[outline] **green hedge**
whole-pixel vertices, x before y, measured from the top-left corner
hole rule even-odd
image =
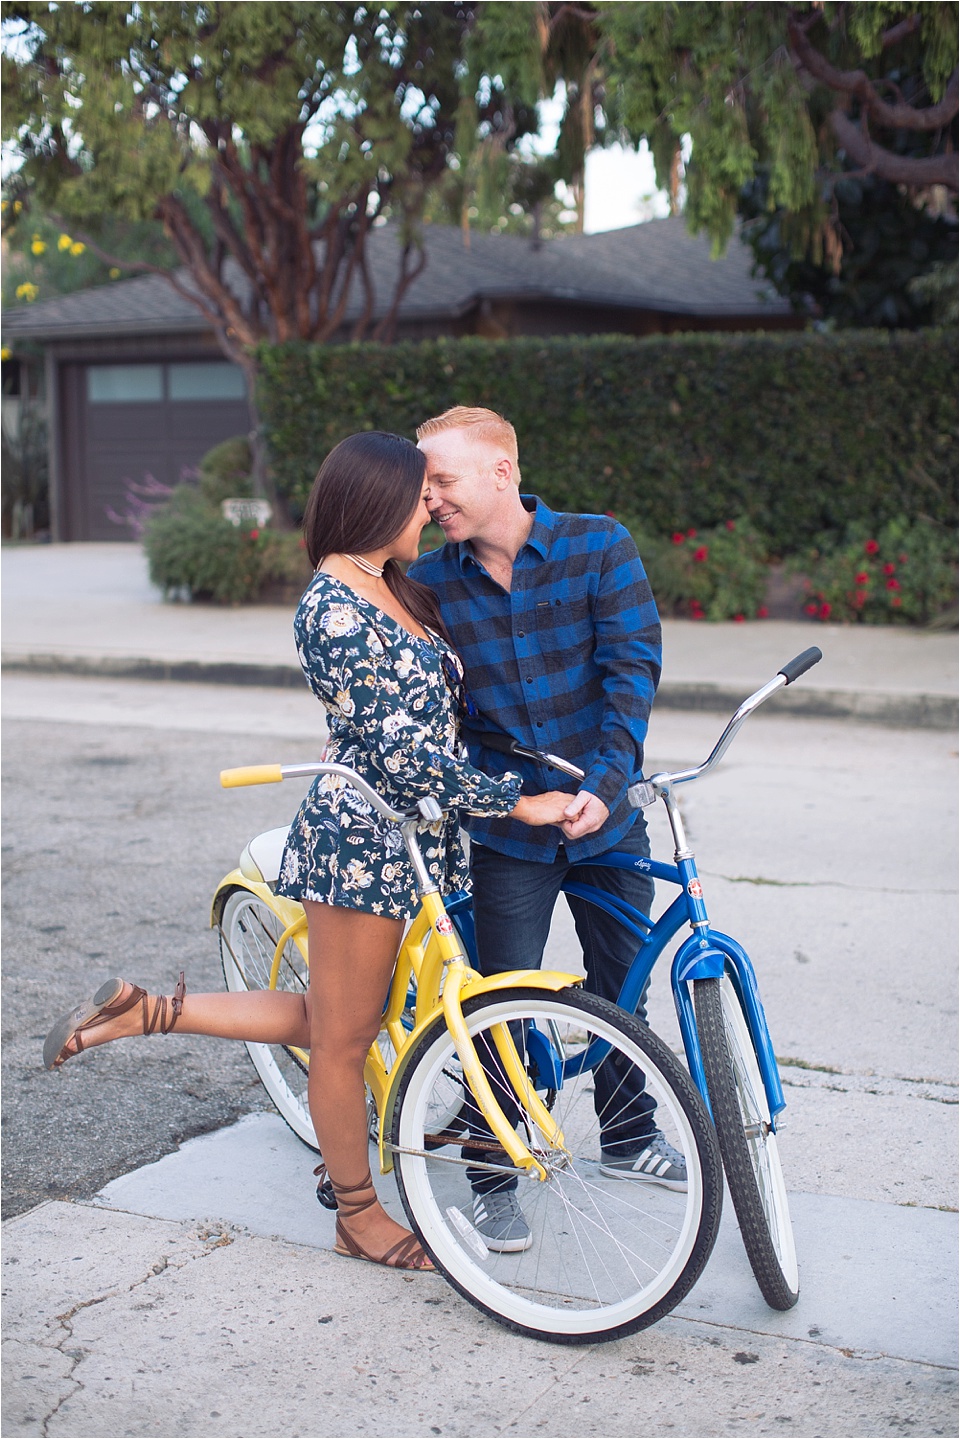
[[[843,532],[851,524],[925,515],[947,526],[956,524],[957,350],[955,335],[943,331],[893,332],[859,331],[827,336],[803,333],[693,334],[637,339],[622,337],[485,340],[471,338],[379,345],[261,347],[259,401],[277,482],[296,507],[302,506],[322,457],[346,434],[373,427],[412,435],[419,421],[456,403],[489,406],[503,412],[518,429],[523,486],[559,509],[631,513],[657,534],[720,524],[732,515],[747,517],[781,554],[795,553],[825,532]]]

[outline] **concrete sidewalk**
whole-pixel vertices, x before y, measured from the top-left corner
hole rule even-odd
[[[805,1256],[802,1301],[786,1315],[767,1310],[753,1283],[729,1206],[708,1268],[687,1300],[654,1328],[611,1344],[564,1348],[514,1335],[474,1310],[438,1277],[399,1275],[332,1255],[333,1215],[303,1202],[314,1158],[274,1115],[255,1115],[109,1184],[92,1204],[47,1203],[5,1224],[8,1368],[4,1435],[330,1436],[535,1435],[551,1436],[948,1434],[954,1431],[955,1327],[950,1287],[941,1281],[956,1263],[955,1215],[810,1194],[791,1197],[798,1245]],[[393,1179],[377,1177],[384,1202],[403,1219]]]
[[[3,624],[3,668],[55,673],[301,687],[303,682],[292,638],[292,607],[258,606],[231,608],[164,602],[149,582],[141,548],[130,543],[5,547],[2,568]],[[664,624],[664,677],[658,693],[658,707],[729,711],[800,651],[818,644],[825,659],[796,685],[769,700],[767,710],[823,717],[849,716],[883,724],[951,729],[957,726],[957,635],[888,627],[831,626],[775,621],[717,625],[669,620]]]

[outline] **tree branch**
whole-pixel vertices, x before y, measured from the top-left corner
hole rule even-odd
[[[829,122],[838,142],[849,158],[872,174],[889,181],[914,187],[940,184],[945,186],[955,194],[958,190],[958,156],[956,152],[923,157],[902,156],[884,148],[873,141],[867,132],[841,109],[836,109],[829,115]]]
[[[863,70],[842,71],[833,66],[809,40],[802,25],[793,18],[787,22],[790,42],[800,63],[817,80],[836,92],[855,96],[877,124],[885,129],[904,129],[914,131],[934,131],[948,124],[957,114],[960,107],[960,83],[955,69],[940,101],[922,109],[906,104],[891,104],[881,99],[867,74]]]

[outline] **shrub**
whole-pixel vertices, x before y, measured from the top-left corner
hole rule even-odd
[[[180,485],[165,505],[157,507],[147,522],[144,537],[144,545],[148,560],[150,578],[167,596],[186,589],[193,599],[207,599],[222,603],[237,603],[254,598],[263,581],[262,550],[257,532],[233,526],[192,486]]]
[[[224,499],[252,496],[251,454],[247,438],[241,436],[218,444],[204,456],[197,471],[175,489],[157,485],[145,495],[150,504],[143,503],[133,485],[128,490],[128,501],[137,500],[137,513],[117,518],[122,523],[140,522],[151,580],[167,597],[186,591],[191,599],[233,604],[267,599],[293,603],[305,588],[311,573],[302,537],[297,533],[234,524],[224,518],[220,507]]]
[[[222,442],[211,449],[201,460],[199,468],[199,490],[204,497],[213,507],[218,507],[225,498],[248,497],[253,495],[254,489],[251,477],[253,465],[249,442],[246,436],[238,436]]]
[[[747,521],[728,519],[721,525],[708,530],[675,531],[667,541],[644,533],[642,526],[623,520],[636,539],[661,615],[696,619],[740,621],[767,616],[764,603],[768,574],[767,543]]]
[[[854,522],[882,525],[902,515],[927,515],[947,526],[956,522],[957,355],[953,337],[942,331],[896,332],[851,331],[829,335],[798,333],[692,333],[668,336],[434,340],[394,345],[262,346],[258,398],[276,481],[295,507],[303,505],[319,463],[332,446],[349,433],[376,428],[412,435],[423,418],[458,403],[488,405],[506,414],[518,429],[523,486],[559,509],[635,514],[653,536],[718,527],[731,515],[741,515],[769,539],[773,555],[797,554],[828,530],[840,535]]]
[[[891,623],[931,624],[957,603],[957,562],[955,536],[929,521],[895,520],[876,530],[863,525],[852,528],[839,546],[826,542],[796,564],[805,571],[808,598],[804,609],[811,618],[826,622]]]

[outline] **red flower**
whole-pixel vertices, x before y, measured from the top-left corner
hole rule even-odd
[[[609,518],[616,519],[614,512],[608,511],[604,515]]]
[[[870,556],[876,555],[879,551],[879,545],[875,539],[868,539],[864,546],[865,553]]]
[[[908,556],[905,554],[900,554],[898,557],[900,564],[906,564],[908,561]]]
[[[892,563],[888,562],[883,565],[883,573],[888,576],[895,574],[896,566]]]
[[[805,612],[812,616],[817,614],[818,610],[818,604],[811,602],[804,606]]]
[[[866,591],[858,589],[855,593],[854,598],[855,605],[859,608],[863,606],[868,596]]]
[[[695,538],[697,533],[695,529],[691,528],[686,533],[686,538]]]
[[[728,519],[725,523],[726,529],[729,531],[733,531],[735,528],[735,522]]]
[[[258,539],[260,534],[259,530],[255,528],[249,532],[249,538],[254,541]]]
[[[704,562],[708,557],[708,547],[702,545],[693,552],[693,558],[694,562]]]
[[[736,613],[733,618],[735,623],[743,623],[745,619],[744,614],[740,613]]]
[[[900,607],[902,604],[902,600],[899,595],[895,595],[891,597],[891,603],[893,607]]]
[[[767,606],[760,606],[757,611],[757,619],[764,619],[768,617],[769,612]]]
[[[855,577],[855,583],[859,586],[867,585],[869,582],[869,575],[865,572],[860,572]]]
[[[832,610],[832,605],[828,602],[823,602],[819,608],[819,616],[822,620],[828,618]]]
[[[675,532],[672,536],[672,543],[675,545],[682,545],[685,541],[686,536],[681,532]]]
[[[891,578],[887,580],[886,586],[888,590],[895,591],[900,589],[899,581],[894,578]]]

